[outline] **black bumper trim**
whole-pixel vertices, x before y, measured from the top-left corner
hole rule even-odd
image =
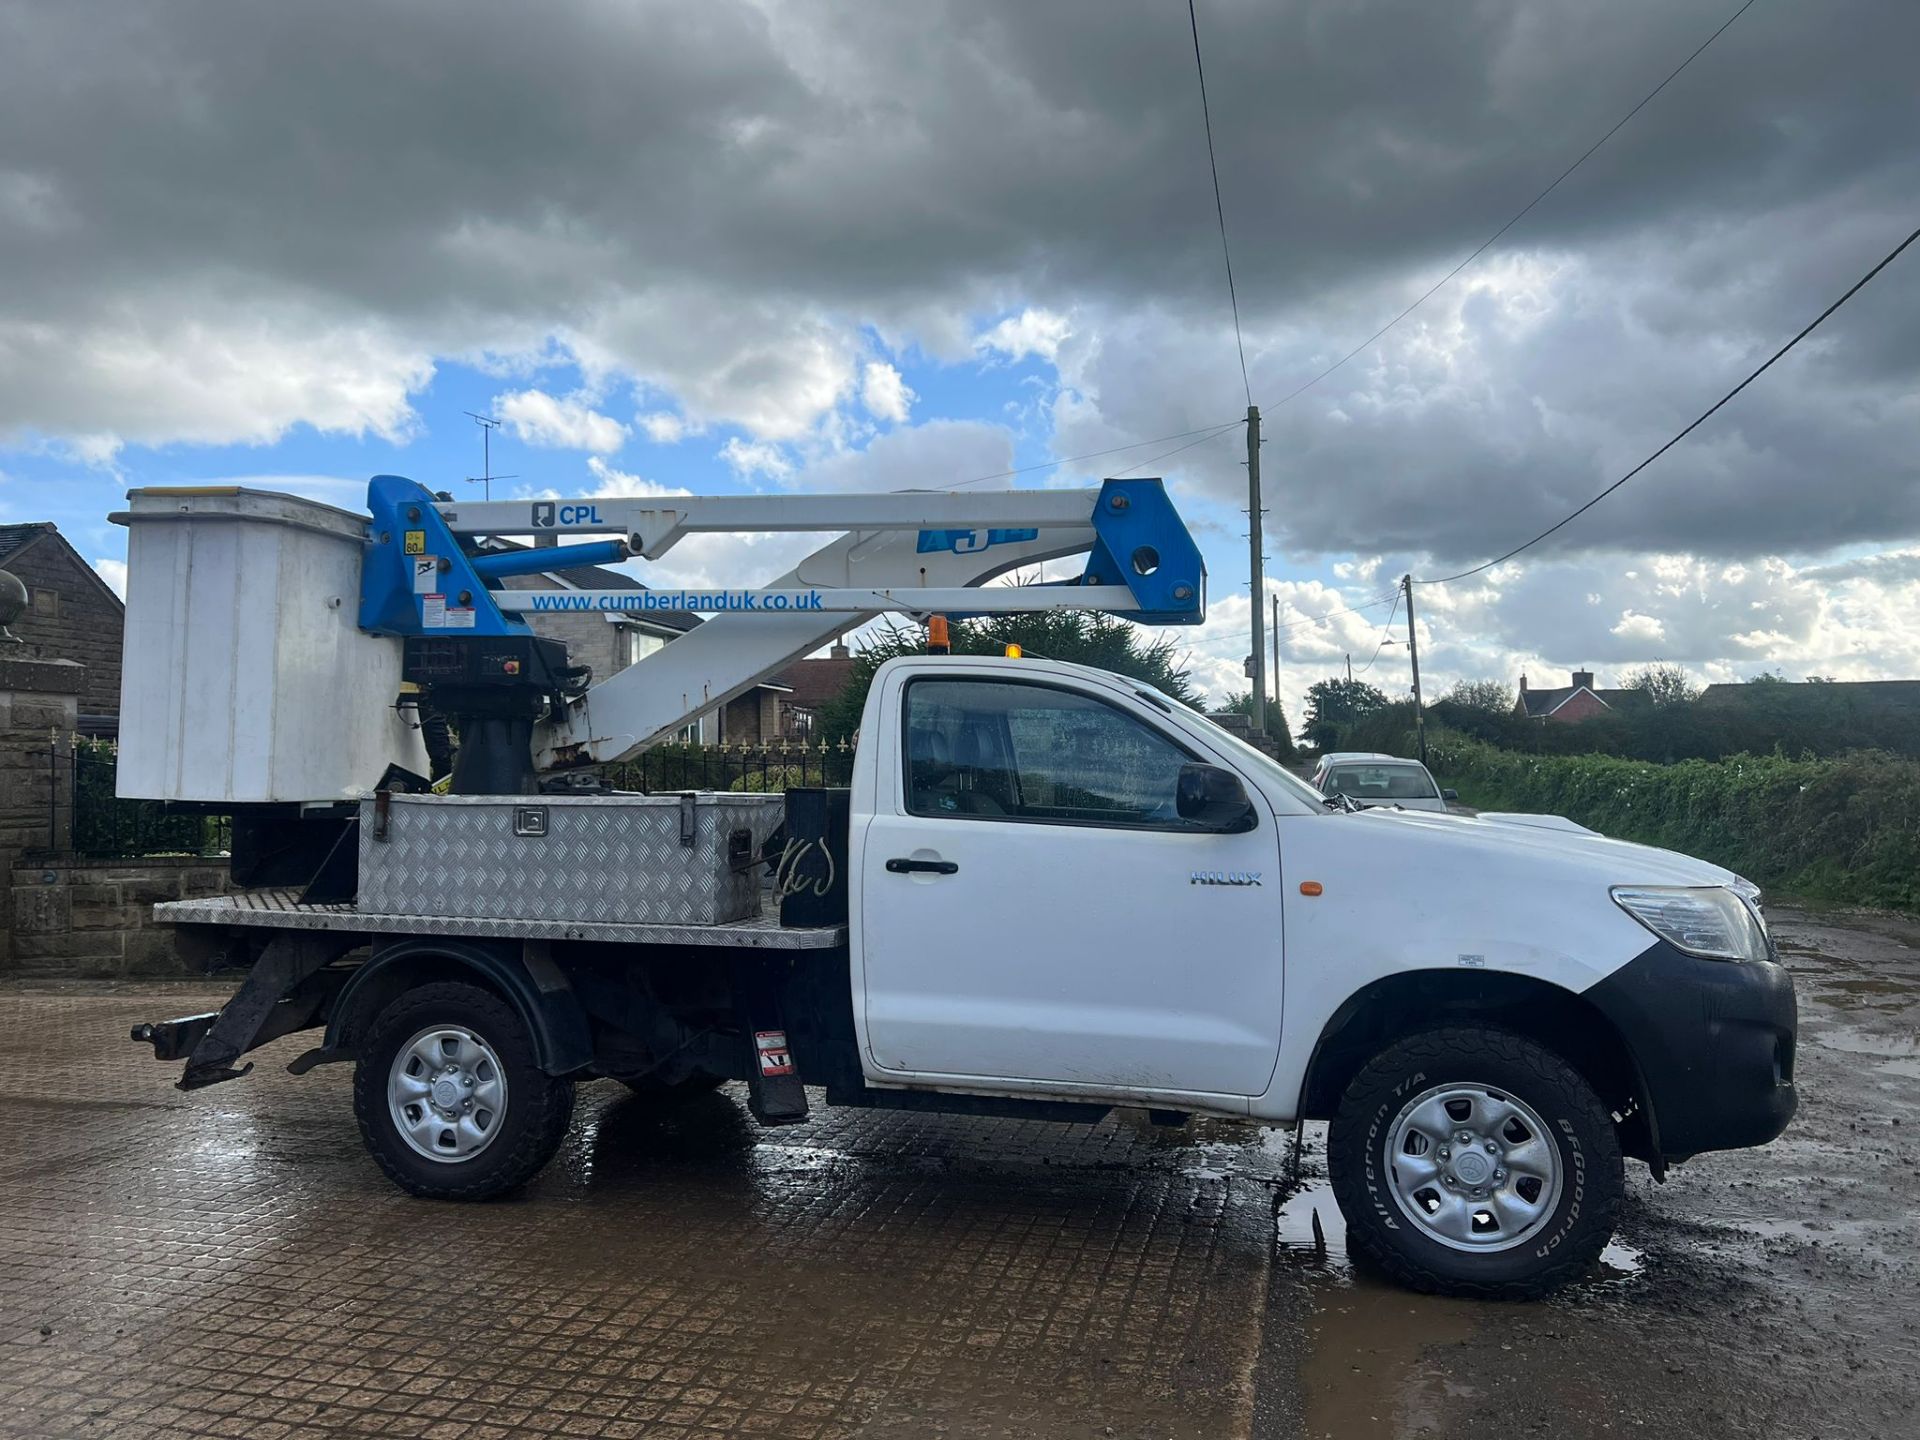
[[[1586,998],[1617,1028],[1638,1066],[1661,1156],[1676,1161],[1701,1152],[1761,1145],[1780,1135],[1798,1106],[1793,1074],[1798,1011],[1790,977],[1776,962],[1739,963],[1698,959],[1658,941],[1584,993]]]

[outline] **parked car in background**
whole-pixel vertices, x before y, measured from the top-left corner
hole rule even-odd
[[[1439,788],[1427,768],[1418,761],[1376,753],[1356,752],[1334,752],[1322,757],[1310,782],[1325,795],[1341,795],[1361,806],[1388,806],[1445,812],[1457,793]]]

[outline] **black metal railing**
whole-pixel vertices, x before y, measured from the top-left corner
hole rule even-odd
[[[123,799],[116,794],[117,752],[114,742],[75,737],[70,747],[58,744],[46,750],[46,850],[97,859],[184,855],[219,856],[231,851],[231,817],[187,810],[158,801]],[[770,793],[803,786],[850,785],[854,751],[850,743],[820,744],[776,741],[769,744],[679,744],[656,747],[631,760],[603,767],[601,772],[615,788],[650,793],[690,790],[711,790]]]
[[[855,751],[849,743],[807,744],[796,741],[775,741],[769,744],[672,745],[655,747],[628,761],[602,767],[602,774],[618,789],[652,792],[688,790],[776,792],[795,787],[849,785]]]
[[[230,817],[181,810],[159,801],[122,799],[116,794],[117,748],[112,741],[76,738],[69,749],[56,744],[48,750],[47,793],[48,850],[96,859],[135,858],[168,855],[224,855],[231,849]]]

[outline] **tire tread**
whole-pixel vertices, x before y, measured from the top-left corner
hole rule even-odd
[[[1361,1172],[1344,1154],[1345,1146],[1330,1133],[1328,1149],[1329,1171],[1335,1197],[1348,1220],[1348,1241],[1396,1282],[1418,1291],[1489,1300],[1533,1300],[1585,1276],[1613,1231],[1624,1188],[1621,1150],[1613,1120],[1583,1077],[1554,1051],[1519,1033],[1494,1027],[1451,1026],[1420,1032],[1389,1045],[1364,1066],[1348,1088],[1332,1125],[1354,1124],[1377,1104],[1376,1093],[1419,1065],[1458,1069],[1463,1060],[1470,1069],[1473,1057],[1492,1057],[1504,1067],[1538,1079],[1545,1093],[1566,1095],[1587,1110],[1589,1153],[1587,1191],[1577,1233],[1562,1249],[1562,1256],[1521,1278],[1474,1280],[1435,1270],[1387,1242],[1384,1232],[1370,1222],[1369,1198]],[[1535,1097],[1523,1096],[1537,1110],[1542,1108]]]
[[[385,1066],[370,1066],[364,1061],[355,1066],[354,1110],[366,1149],[389,1179],[408,1193],[427,1198],[470,1201],[488,1199],[526,1183],[548,1163],[561,1144],[570,1125],[574,1104],[574,1083],[535,1072],[541,1084],[516,1076],[509,1103],[531,1105],[531,1120],[511,1142],[505,1156],[496,1159],[490,1146],[487,1155],[491,1163],[467,1180],[457,1178],[464,1167],[448,1166],[449,1180],[430,1185],[396,1162],[375,1122],[385,1120],[386,1092]],[[497,1050],[506,1036],[532,1060],[531,1045],[519,1014],[494,992],[464,982],[446,981],[419,986],[400,995],[374,1020],[364,1050],[373,1055],[383,1055],[391,1032],[404,1026],[416,1029],[431,1021],[431,1013],[456,1008],[475,1012]]]

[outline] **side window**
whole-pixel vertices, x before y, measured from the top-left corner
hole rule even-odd
[[[1181,826],[1175,803],[1179,770],[1194,757],[1181,747],[1132,716],[1097,699],[1040,684],[958,679],[917,679],[907,686],[905,723],[908,813],[1104,825]]]

